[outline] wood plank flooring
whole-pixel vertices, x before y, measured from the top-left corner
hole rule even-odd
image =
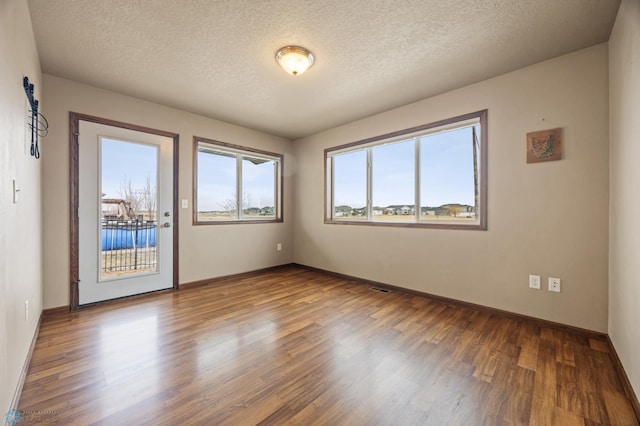
[[[292,266],[270,271],[169,293],[153,294],[44,318],[19,405],[25,421],[71,425],[212,425],[216,424],[421,425],[638,425],[615,370],[606,344],[586,337],[399,292],[379,293],[358,282]]]

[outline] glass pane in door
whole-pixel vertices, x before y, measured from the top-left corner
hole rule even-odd
[[[158,273],[157,251],[158,215],[158,146],[104,138],[100,138],[100,228],[99,249],[100,257],[99,282],[143,274]]]

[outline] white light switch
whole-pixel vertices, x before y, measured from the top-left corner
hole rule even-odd
[[[188,199],[182,199],[181,202],[181,207],[184,209],[188,208]]]
[[[16,180],[14,178],[13,183],[13,203],[16,204],[18,203],[18,195],[20,191],[20,189],[18,189],[16,184]]]

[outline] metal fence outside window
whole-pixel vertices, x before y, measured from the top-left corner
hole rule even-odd
[[[138,219],[132,220],[103,220],[101,226],[101,270],[103,274],[120,274],[133,271],[142,272],[151,272],[157,270],[157,248],[156,243],[157,221]]]

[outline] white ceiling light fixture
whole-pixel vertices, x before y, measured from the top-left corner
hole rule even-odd
[[[277,51],[275,57],[279,65],[288,73],[295,76],[302,74],[315,63],[315,56],[308,50],[302,47],[296,46],[285,46]]]

